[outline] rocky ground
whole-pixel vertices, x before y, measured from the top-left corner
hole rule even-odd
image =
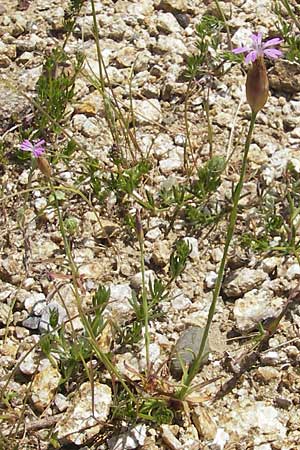
[[[84,55],[83,67],[76,77],[74,95],[64,112],[63,132],[45,134],[52,175],[74,262],[78,268],[78,278],[73,279],[51,186],[38,170],[31,173],[29,160],[21,159],[18,150],[23,138],[34,138],[34,118],[43,114],[31,101],[36,98],[36,84],[43,71],[43,64],[53,48],[62,46],[65,39],[65,16],[71,4],[62,0],[3,0],[0,5],[0,174],[1,178],[0,259],[0,299],[1,449],[145,449],[284,450],[300,448],[300,359],[299,258],[297,252],[299,211],[300,135],[300,65],[284,58],[268,64],[271,92],[267,104],[258,117],[249,154],[249,163],[236,230],[210,335],[208,360],[195,380],[197,386],[179,411],[173,399],[181,364],[170,363],[178,338],[185,339],[197,350],[207,316],[223,247],[233,186],[238,180],[242,151],[250,115],[244,92],[245,67],[227,60],[225,70],[211,77],[207,70],[193,85],[187,101],[188,82],[184,77],[188,56],[195,52],[195,28],[206,13],[218,18],[217,2],[189,0],[95,1],[101,49],[109,81],[106,87],[123,115],[115,117],[113,134],[107,123],[107,105],[94,84],[99,75],[91,2],[87,0],[64,47],[71,62],[78,51]],[[157,313],[150,322],[152,380],[144,383],[145,351],[142,338],[133,340],[135,317],[131,294],[141,289],[140,248],[133,229],[125,216],[134,216],[139,200],[145,201],[147,191],[157,199],[162,188],[185,185],[212,155],[230,158],[207,208],[222,219],[207,221],[198,226],[187,226],[184,213],[174,216],[175,204],[157,210],[141,209],[145,251],[146,280],[170,281],[170,256],[178,239],[184,239],[191,249],[184,272],[168,285],[168,295],[160,300]],[[278,36],[272,0],[219,2],[225,15],[234,47],[242,44],[251,31],[262,31],[265,36]],[[103,316],[107,324],[97,339],[101,354],[94,352],[83,362],[70,347],[83,334],[82,310],[87,315],[99,284],[111,289]],[[145,420],[130,414],[130,401],[121,395],[119,384],[104,366],[100,355],[110,353],[112,361],[136,395],[164,401],[163,420]],[[120,146],[129,168],[144,157],[151,165],[137,189],[129,194],[107,183],[111,174],[117,171],[111,152],[120,150]],[[60,355],[45,351],[53,308],[58,312],[57,324],[65,323],[65,348],[61,342]],[[61,157],[71,136],[78,148],[71,159]],[[221,31],[223,51],[229,49],[225,27]],[[273,335],[268,323],[280,316],[281,320]],[[73,75],[70,61],[56,69]],[[209,88],[210,139],[205,102]],[[259,323],[271,334],[259,341]],[[61,368],[74,363],[75,369],[68,378]],[[89,162],[93,157],[99,165],[93,174]],[[100,179],[100,195],[96,196],[95,179]],[[126,128],[119,117],[131,117]],[[108,184],[112,191],[105,195],[101,192]]]

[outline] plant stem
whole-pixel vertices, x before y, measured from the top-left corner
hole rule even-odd
[[[149,347],[150,343],[149,330],[149,315],[147,297],[147,293],[145,279],[145,273],[144,250],[144,243],[142,233],[138,233],[138,238],[140,250],[141,271],[142,279],[142,303],[144,319],[145,335],[145,345],[146,367],[146,377],[148,377],[150,372],[150,362]]]
[[[243,185],[246,170],[248,154],[257,113],[252,112],[251,119],[245,145],[241,171],[239,181],[233,193],[233,205],[230,216],[222,259],[219,267],[218,274],[213,294],[212,302],[209,311],[204,333],[198,353],[191,366],[184,380],[184,385],[181,389],[178,394],[179,399],[184,399],[189,389],[191,383],[199,370],[203,355],[203,353],[215,311],[218,297],[221,289],[228,252],[233,235],[237,217],[238,205]]]

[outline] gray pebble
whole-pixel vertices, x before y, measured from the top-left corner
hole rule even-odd
[[[35,330],[39,328],[40,318],[41,317],[31,316],[33,317],[28,317],[28,318],[22,321],[22,326],[26,328],[31,330]]]
[[[171,362],[171,366],[170,368],[172,376],[176,379],[179,379],[182,375],[183,371],[182,368],[182,364],[187,365],[190,367],[196,356],[199,350],[204,332],[204,328],[201,328],[196,326],[192,326],[183,332],[176,344],[174,350],[174,356]],[[208,340],[207,339],[205,346],[201,366],[205,364],[208,360],[208,355],[210,351]]]

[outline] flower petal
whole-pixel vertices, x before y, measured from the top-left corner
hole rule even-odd
[[[273,38],[269,40],[264,43],[263,46],[264,49],[271,46],[275,46],[281,44],[279,43],[283,42],[283,39],[279,38]]]
[[[45,149],[41,147],[37,147],[35,146],[33,150],[33,153],[34,157],[38,158],[39,157],[44,153]]]
[[[27,139],[25,140],[21,143],[20,148],[23,151],[33,151],[33,144]]]
[[[271,49],[266,49],[264,50],[264,54],[266,57],[276,59],[283,55],[282,51],[278,50],[279,49],[269,48]]]
[[[248,52],[251,50],[247,47],[239,47],[237,48],[232,50],[232,53],[237,54],[247,52]]]
[[[247,63],[254,62],[257,58],[258,54],[257,56],[257,51],[255,50],[253,50],[249,52],[245,59],[246,64]]]
[[[43,139],[41,140],[40,140],[34,144],[36,145],[34,146],[43,146],[45,144],[45,140]]]
[[[256,34],[252,34],[251,36],[252,42],[253,40],[254,45],[259,46],[261,46],[262,42],[262,33],[260,32],[258,32],[256,36]]]

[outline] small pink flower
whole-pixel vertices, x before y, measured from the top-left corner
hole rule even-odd
[[[45,140],[40,140],[34,144],[33,144],[27,139],[25,140],[24,140],[20,146],[20,149],[23,151],[28,151],[32,153],[32,154],[35,158],[39,158],[45,151],[44,144],[45,146]]]
[[[265,56],[271,59],[276,59],[282,56],[282,52],[274,47],[280,44],[283,40],[279,38],[275,38],[268,40],[264,43],[262,41],[262,33],[251,34],[252,43],[252,47],[239,47],[233,50],[234,54],[244,53],[248,53],[245,59],[245,63],[253,62],[259,57]]]

